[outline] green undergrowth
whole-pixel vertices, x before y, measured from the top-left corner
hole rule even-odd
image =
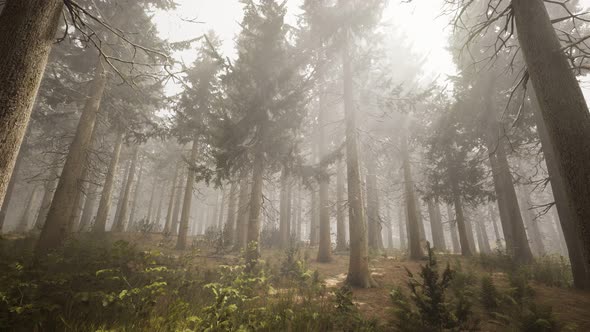
[[[70,241],[60,250],[36,259],[29,249],[4,240],[1,246],[0,261],[0,330],[21,331],[374,331],[378,330],[377,322],[364,320],[352,300],[352,292],[346,288],[333,291],[327,290],[317,272],[311,271],[297,249],[288,249],[275,264],[260,262],[252,272],[247,272],[243,263],[210,267],[199,263],[196,251],[181,255],[167,255],[157,251],[143,251],[127,242]]]

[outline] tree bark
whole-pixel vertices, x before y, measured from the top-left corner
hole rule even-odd
[[[150,196],[148,208],[148,213],[146,217],[147,222],[151,224],[152,223],[152,219],[154,208],[155,194],[157,187],[158,183],[158,179],[157,174],[153,176],[152,188],[150,194]]]
[[[401,152],[403,160],[404,186],[405,190],[406,212],[408,230],[409,250],[408,255],[411,260],[418,260],[423,258],[424,256],[421,245],[420,227],[418,217],[417,208],[412,177],[410,161],[410,157],[408,149],[408,139],[406,135],[402,135],[401,140]]]
[[[290,211],[287,210],[287,206],[288,194],[287,195],[288,187],[288,170],[284,166],[281,173],[280,203],[280,207],[279,224],[280,242],[279,244],[280,248],[284,249],[289,247],[289,238],[290,232],[288,220],[289,215]]]
[[[496,215],[493,208],[492,204],[488,204],[488,211],[494,230],[494,232],[496,240],[496,246],[500,248],[499,249],[503,248],[502,241],[502,236],[501,238],[499,227],[498,227]]]
[[[228,204],[227,211],[227,215],[225,227],[226,237],[227,244],[233,246],[236,241],[236,222],[237,218],[236,211],[236,207],[238,199],[238,188],[239,184],[238,181],[232,181],[231,183]]]
[[[345,183],[343,162],[339,161],[337,166],[336,193],[336,214],[337,224],[336,251],[342,251],[346,250],[346,237],[345,212],[345,200],[344,193],[345,189],[344,187]]]
[[[87,163],[87,153],[90,146],[95,125],[107,79],[100,57],[95,68],[94,78],[91,84],[84,108],[73,140],[70,147],[47,217],[46,221],[37,244],[37,253],[43,254],[62,245],[68,234],[70,217],[75,209],[75,196],[79,189],[79,182]]]
[[[400,250],[406,250],[407,248],[407,242],[408,236],[407,236],[405,231],[405,227],[407,224],[406,220],[407,220],[406,216],[405,216],[404,212],[406,208],[401,206],[401,203],[399,207],[398,220],[399,233],[400,245]]]
[[[583,252],[586,271],[590,271],[590,184],[590,139],[590,114],[581,89],[570,67],[551,22],[543,1],[539,0],[512,0],[512,6],[519,40],[529,75],[539,103],[543,121],[546,126],[550,144],[553,148],[559,175],[562,179],[568,205],[572,213],[575,232],[579,237]],[[589,287],[587,280],[584,287]]]
[[[110,163],[102,190],[101,196],[94,225],[92,230],[96,233],[104,233],[106,230],[106,226],[112,200],[111,198],[113,189],[114,179],[118,168],[123,139],[123,134],[120,130],[117,134]]]
[[[133,185],[139,154],[139,148],[137,145],[134,150],[131,162],[129,173],[125,185],[125,189],[122,197],[120,198],[121,202],[121,209],[118,218],[116,219],[112,228],[112,232],[122,232],[126,229],[126,225],[128,220],[128,211],[132,185]]]
[[[78,231],[83,232],[88,231],[91,224],[92,218],[96,204],[97,198],[97,192],[98,188],[95,184],[91,184],[87,190],[86,195],[85,203],[83,208],[79,226]]]
[[[319,241],[318,227],[319,217],[319,210],[318,206],[319,200],[319,194],[312,186],[311,191],[311,202],[310,221],[309,236],[310,246],[314,247],[318,245]]]
[[[345,127],[346,144],[349,215],[349,223],[350,245],[349,266],[347,282],[353,286],[364,288],[374,287],[376,284],[369,271],[369,261],[367,237],[367,226],[363,202],[357,141],[357,136],[356,117],[353,96],[353,74],[351,61],[348,46],[348,42],[346,39],[343,49],[343,87],[346,129]]]
[[[553,195],[555,202],[555,206],[558,216],[558,234],[563,234],[565,244],[567,248],[564,254],[568,256],[570,261],[574,282],[574,287],[581,289],[590,289],[590,274],[589,267],[584,263],[583,248],[577,230],[575,218],[577,217],[568,203],[567,193],[565,189],[563,179],[559,172],[559,168],[553,146],[551,142],[540,110],[533,90],[533,114],[537,126],[537,130],[541,143],[541,148],[544,155]],[[562,245],[561,240],[558,244]]]
[[[521,214],[523,214],[527,232],[532,251],[538,256],[542,256],[546,254],[546,250],[542,241],[542,235],[538,224],[534,214],[532,210],[534,208],[530,200],[530,195],[526,188],[521,186],[519,189],[519,204],[522,208]]]
[[[187,172],[187,176],[184,195],[184,201],[182,206],[182,210],[179,231],[176,247],[177,250],[185,250],[186,248],[188,233],[192,201],[193,192],[193,188],[195,180],[195,170],[189,165]],[[198,143],[193,140],[192,145],[190,159],[193,163],[196,161],[198,149]]]
[[[63,6],[63,0],[9,0],[4,3],[4,7],[0,15],[0,143],[0,199],[0,205],[3,203],[19,151],[30,117],[32,109],[55,36]],[[48,240],[46,231],[43,241],[47,249],[59,244],[59,232]]]

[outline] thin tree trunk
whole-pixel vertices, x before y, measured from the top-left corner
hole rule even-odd
[[[280,202],[279,211],[280,209],[279,221],[279,225],[280,241],[279,245],[283,250],[289,246],[289,238],[290,230],[288,226],[288,220],[287,201],[288,197],[287,192],[288,188],[288,172],[286,168],[287,167],[283,167],[281,174]]]
[[[54,43],[59,20],[62,14],[63,0],[11,0],[5,2],[0,17],[0,140],[0,195],[0,206],[3,203],[20,148],[30,117],[31,112],[47,62],[49,53]],[[47,239],[47,231],[43,238],[43,248],[53,248],[61,243],[59,232]]]
[[[453,184],[453,202],[455,209],[455,220],[457,227],[459,235],[459,239],[461,250],[461,254],[464,256],[469,256],[473,255],[472,249],[469,243],[467,232],[465,225],[465,221],[461,199],[458,192],[458,188],[456,186],[454,181]]]
[[[123,196],[120,198],[121,202],[121,207],[118,218],[114,222],[112,229],[113,232],[122,232],[125,230],[128,218],[127,211],[129,207],[129,203],[131,192],[131,190],[134,180],[136,169],[139,153],[139,147],[136,146],[134,150],[130,166],[129,172],[124,188]]]
[[[236,214],[236,206],[238,203],[238,194],[239,180],[235,180],[231,182],[228,204],[226,222],[225,226],[226,238],[227,244],[232,246],[235,245],[236,239],[236,231],[237,227],[236,222],[238,216]]]
[[[15,231],[18,233],[24,233],[28,231],[29,227],[29,223],[31,216],[31,212],[34,202],[36,198],[37,191],[37,187],[35,186],[32,190],[30,196],[29,196],[25,206],[18,225]]]
[[[546,254],[545,248],[542,239],[542,235],[540,231],[538,223],[532,210],[534,208],[531,203],[530,199],[530,195],[526,188],[521,186],[519,189],[519,205],[523,207],[521,212],[524,218],[525,223],[528,236],[530,240],[530,244],[533,251],[537,256],[542,256]]]
[[[158,196],[159,196],[158,201],[159,201],[158,204],[156,212],[156,216],[154,222],[158,227],[157,228],[159,229],[161,225],[161,221],[163,202],[164,202],[165,194],[166,190],[163,189]]]
[[[400,203],[398,217],[399,236],[400,244],[400,250],[406,250],[407,248],[407,240],[408,238],[405,231],[405,225],[407,224],[406,219],[407,219],[404,213],[406,209],[404,204],[403,208]]]
[[[479,219],[479,221],[476,220],[476,227],[479,227],[481,234],[482,238],[482,242],[480,244],[480,250],[485,253],[491,253],[491,249],[489,241],[489,238],[485,224],[485,219],[481,218],[483,219]]]
[[[412,178],[409,152],[407,144],[408,136],[402,135],[401,142],[402,147],[401,150],[403,161],[404,184],[405,190],[406,212],[408,230],[409,248],[408,256],[412,260],[418,260],[423,258],[424,256],[421,245],[420,227],[418,218],[416,201],[414,191],[414,186]]]
[[[41,230],[46,220],[47,214],[51,205],[52,198],[57,185],[58,180],[59,176],[59,158],[57,154],[52,164],[52,168],[49,179],[46,179],[44,186],[44,192],[39,211],[35,222],[33,228],[35,230]]]
[[[495,237],[496,239],[496,244],[499,249],[503,248],[502,241],[502,236],[501,238],[499,227],[498,227],[496,215],[494,211],[493,206],[494,205],[490,204],[488,206],[488,211],[494,230]]]
[[[261,219],[260,215],[262,203],[262,196],[264,165],[264,154],[260,147],[257,148],[260,149],[256,152],[253,164],[252,181],[252,185],[250,197],[248,226],[247,231],[246,263],[250,271],[253,268],[260,255],[260,235]]]
[[[189,166],[187,172],[187,176],[184,195],[184,201],[182,206],[182,210],[179,231],[176,247],[177,250],[185,250],[187,243],[188,232],[191,209],[193,193],[193,188],[195,180],[195,172],[194,168]],[[196,161],[198,149],[198,143],[195,141],[193,141],[191,151],[190,161],[194,163]]]
[[[314,247],[314,246],[318,245],[319,239],[318,229],[317,225],[319,221],[319,210],[318,206],[319,200],[319,194],[312,186],[311,191],[311,204],[310,219],[310,223],[309,236],[310,246]]]
[[[447,205],[447,213],[448,217],[449,229],[451,236],[452,243],[453,249],[453,253],[461,253],[461,248],[458,237],[457,222],[453,215],[452,209],[451,205]]]
[[[93,228],[93,232],[100,233],[104,233],[106,230],[106,225],[111,205],[111,200],[115,175],[117,171],[123,139],[123,134],[120,130],[117,134],[115,143],[109,166],[103,187],[95,221]]]
[[[184,188],[182,184],[184,179],[184,173],[182,168],[179,175],[178,184],[176,190],[174,201],[174,207],[172,216],[172,220],[170,226],[170,233],[174,236],[178,235],[178,231],[179,219],[182,206],[182,194]],[[213,220],[213,225],[216,220],[216,215]]]
[[[386,216],[388,223],[387,231],[388,247],[390,250],[394,249],[393,232],[393,224],[391,212],[391,206],[388,204],[386,208],[387,214]]]
[[[176,187],[179,186],[180,180],[178,179],[181,166],[179,162],[175,166],[175,170],[170,190],[170,195],[165,225],[163,231],[166,234],[171,232],[172,223],[173,217],[173,212],[175,204],[175,197]]]
[[[348,189],[349,217],[350,250],[347,282],[354,286],[364,288],[375,286],[376,284],[372,278],[369,269],[369,261],[367,237],[367,226],[363,202],[357,141],[357,133],[355,109],[353,95],[353,74],[351,61],[348,46],[348,40],[346,40],[343,49],[343,87],[346,129],[346,146]]]
[[[446,247],[444,237],[444,233],[442,223],[440,219],[440,211],[437,216],[438,201],[430,198],[427,202],[432,234],[433,241],[433,245],[435,249],[441,251],[445,251]]]
[[[9,206],[10,206],[10,202],[14,192],[14,187],[17,181],[19,172],[26,149],[23,144],[18,154],[10,179],[6,192],[5,198],[1,204],[0,213],[0,235],[2,232],[3,226],[5,222],[5,219],[7,215]]]
[[[345,217],[344,215],[345,211],[344,182],[344,171],[343,162],[339,161],[337,166],[336,193],[336,216],[337,222],[336,251],[342,251],[346,250],[346,232]]]
[[[146,217],[147,222],[151,224],[152,222],[152,213],[154,209],[154,206],[155,194],[158,183],[158,178],[156,174],[153,178],[152,189],[151,189],[149,202],[148,209],[148,213]],[[158,205],[158,209],[162,206]]]
[[[79,226],[78,231],[83,232],[88,231],[91,224],[92,218],[93,213],[96,205],[97,199],[97,192],[98,188],[95,184],[91,184],[87,190],[86,195],[85,203],[83,208]]]
[[[63,170],[47,216],[47,220],[44,226],[37,244],[37,253],[43,254],[60,246],[66,238],[68,232],[69,222],[68,217],[73,213],[75,196],[79,189],[78,185],[87,162],[87,151],[91,144],[91,140],[100,106],[107,79],[100,57],[94,73],[94,78],[89,90],[89,94],[86,101],[74,138],[70,146]]]
[[[512,0],[511,5],[513,10],[518,36],[531,81],[537,96],[543,120],[546,126],[550,144],[553,148],[559,175],[562,179],[567,201],[572,213],[574,228],[582,246],[586,271],[590,271],[590,199],[590,145],[590,114],[582,92],[559,42],[543,1],[539,0]],[[590,288],[590,279],[586,273],[584,287]],[[583,286],[578,282],[577,287]]]
[[[138,204],[138,200],[140,196],[143,171],[144,164],[141,160],[140,163],[140,167],[137,179],[133,196],[133,199],[131,203],[131,210],[129,220],[127,227],[126,226],[127,231],[131,231],[134,230],[134,226],[136,225],[135,215]]]
[[[236,222],[236,231],[235,235],[236,241],[234,248],[235,252],[246,248],[247,242],[247,230],[248,218],[249,196],[249,180],[248,182],[249,170],[245,168],[241,170],[239,177],[240,187],[238,205],[238,212]]]
[[[369,154],[366,159],[367,175],[366,173],[367,195],[367,208],[368,230],[368,242],[369,248],[378,251],[383,250],[382,235],[382,228],[380,220],[379,201],[378,194],[375,156]]]

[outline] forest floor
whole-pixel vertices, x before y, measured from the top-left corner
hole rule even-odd
[[[353,289],[353,301],[366,319],[377,319],[381,325],[391,321],[394,316],[390,292],[398,286],[408,292],[408,274],[406,269],[415,275],[419,272],[421,266],[427,261],[408,261],[398,252],[371,256],[370,269],[373,279],[378,283],[378,287],[366,289]],[[590,331],[590,292],[576,290],[572,288],[552,287],[530,280],[529,284],[534,291],[534,300],[535,304],[550,306],[556,318],[561,322],[567,324],[568,330],[581,331]],[[333,252],[333,260],[328,263],[319,263],[314,259],[318,248],[304,248],[301,254],[305,259],[308,269],[319,272],[320,278],[329,290],[335,290],[343,286],[346,278],[349,257],[346,252]],[[500,291],[507,291],[510,287],[508,273],[495,269],[487,270],[477,263],[476,258],[467,259],[457,255],[438,253],[437,258],[441,269],[445,267],[447,263],[453,268],[475,275],[478,281],[484,275],[490,276]],[[240,259],[239,255],[233,254],[222,255],[212,254],[206,254],[207,249],[202,248],[197,258],[201,264],[213,267],[217,265],[234,265]],[[479,328],[483,331],[501,331],[478,301],[473,301],[473,310],[481,320]],[[266,249],[262,251],[262,259],[273,264],[278,264],[284,254],[281,250]],[[150,243],[149,247],[153,247],[153,238],[148,241],[144,238],[125,238],[140,245]]]

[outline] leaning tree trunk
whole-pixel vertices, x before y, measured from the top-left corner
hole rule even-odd
[[[51,48],[53,44],[64,2],[60,0],[9,0],[4,2],[4,7],[0,15],[0,143],[0,199],[0,204],[3,203],[19,151],[26,129]],[[60,243],[58,231],[48,239],[46,231],[43,242],[46,248],[54,247]]]
[[[265,160],[264,153],[259,145],[256,152],[253,164],[252,180],[252,184],[249,207],[249,218],[247,226],[246,257],[246,263],[248,267],[248,271],[252,269],[256,263],[260,255],[260,241],[261,215],[262,199],[263,177],[265,165]]]
[[[110,163],[102,190],[101,196],[94,225],[92,231],[96,233],[104,233],[106,229],[106,225],[111,205],[111,199],[115,176],[117,171],[123,139],[123,135],[122,131],[118,131],[117,134]]]
[[[427,202],[432,234],[433,243],[433,247],[437,250],[441,251],[445,251],[446,247],[444,237],[444,233],[442,223],[440,219],[440,211],[437,211],[439,205],[438,200],[433,199],[429,199]]]
[[[185,250],[186,248],[188,233],[193,193],[193,188],[195,180],[195,170],[190,164],[187,171],[187,176],[184,195],[184,201],[182,206],[182,210],[179,228],[178,238],[176,246],[176,250]],[[190,159],[189,159],[193,164],[196,160],[198,149],[198,143],[193,140],[192,145]]]
[[[346,142],[346,153],[348,188],[349,218],[350,250],[347,282],[353,286],[365,288],[377,285],[371,276],[369,269],[369,259],[367,237],[367,228],[362,193],[359,159],[358,155],[356,117],[353,96],[353,77],[352,64],[346,39],[343,51],[343,87],[346,129],[345,128]]]
[[[136,146],[134,150],[132,158],[128,176],[125,183],[123,195],[120,199],[121,205],[118,218],[114,222],[112,229],[112,232],[124,232],[127,221],[127,211],[129,207],[129,201],[131,193],[131,188],[133,184],[137,162],[139,154],[139,147]]]
[[[45,253],[49,250],[54,249],[60,246],[66,238],[69,226],[69,216],[73,214],[76,193],[79,189],[79,181],[86,166],[87,160],[87,153],[91,144],[91,140],[107,79],[101,58],[99,58],[96,67],[93,81],[90,87],[89,92],[74,138],[69,148],[69,151],[47,217],[46,221],[37,244],[37,253]]]
[[[590,115],[584,96],[564,54],[543,1],[539,0],[512,0],[512,6],[519,40],[529,75],[539,103],[542,116],[555,157],[559,175],[562,179],[568,206],[571,210],[575,232],[579,237],[582,246],[586,270],[590,272],[590,184],[590,138]],[[586,278],[585,286],[590,287],[590,281]]]
[[[567,248],[565,255],[568,255],[571,265],[574,282],[574,286],[579,289],[590,288],[590,271],[584,261],[583,254],[583,247],[577,232],[575,217],[571,207],[568,203],[567,194],[565,190],[563,179],[560,174],[553,146],[548,135],[547,129],[543,120],[541,112],[536,101],[533,101],[534,105],[533,113],[537,127],[538,134],[541,142],[541,146],[545,160],[550,181],[556,209],[558,216],[558,223],[562,226],[558,229],[563,230],[564,241]],[[560,240],[559,245],[562,245]]]
[[[336,218],[337,222],[336,251],[342,251],[346,250],[346,240],[345,215],[344,215],[346,206],[345,204],[344,189],[344,169],[342,161],[339,161],[337,166],[336,193]]]

